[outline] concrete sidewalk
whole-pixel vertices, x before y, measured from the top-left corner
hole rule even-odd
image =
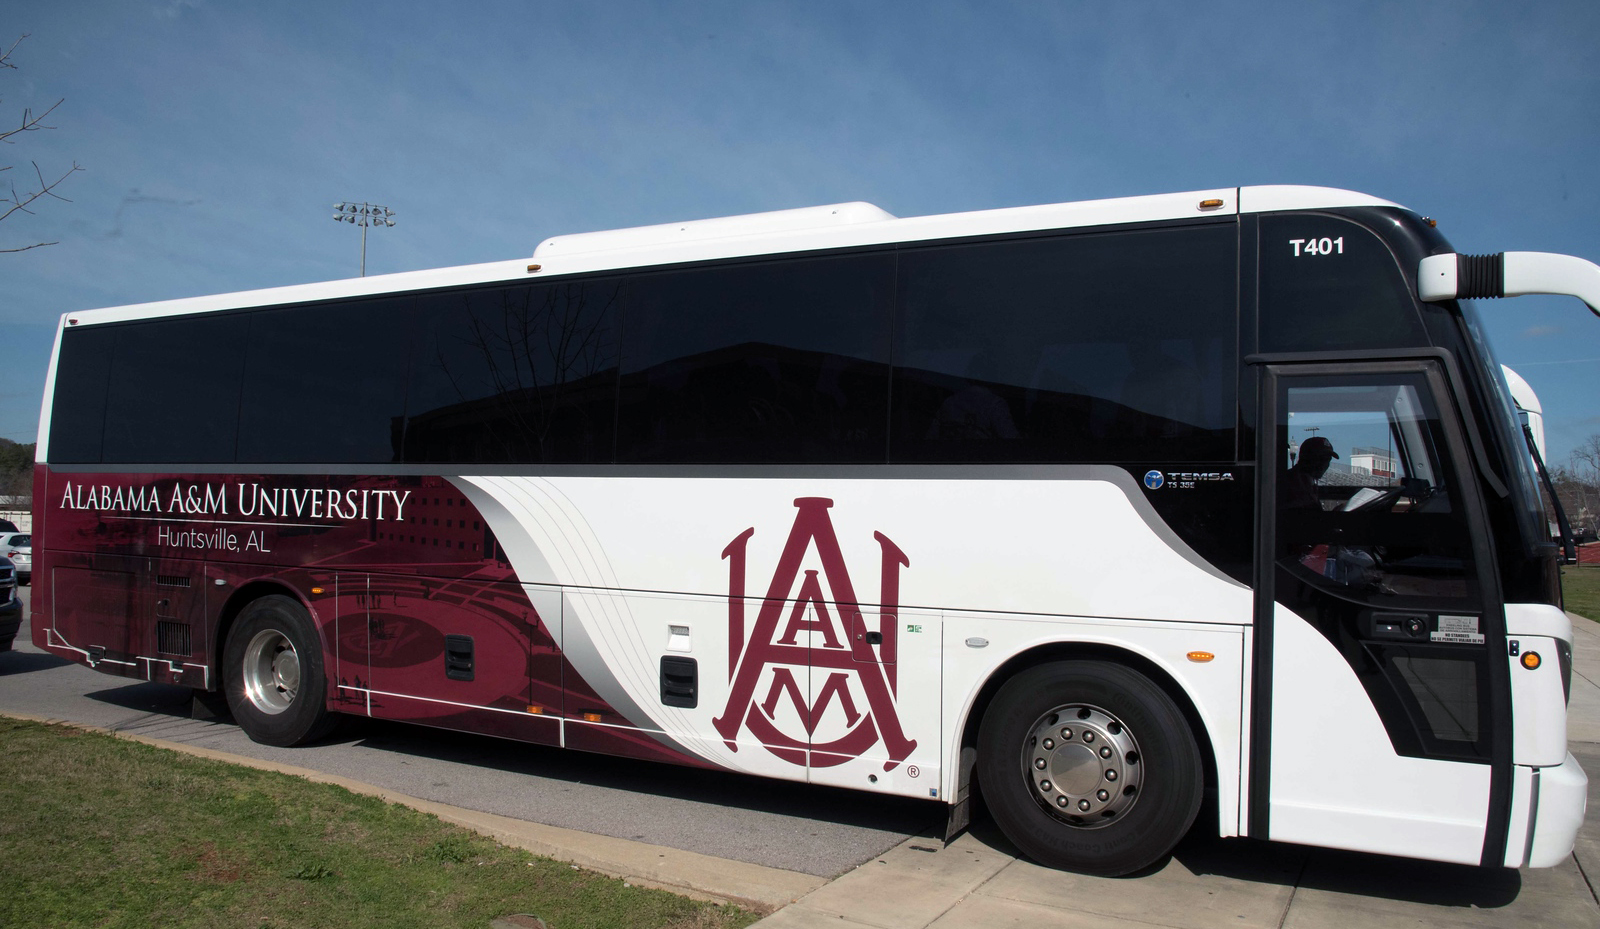
[[[1590,775],[1589,813],[1573,856],[1553,869],[1494,870],[1234,839],[1190,838],[1156,869],[1130,878],[1096,878],[1043,868],[1021,858],[992,827],[975,829],[947,847],[933,838],[911,841],[829,883],[756,924],[763,929],[957,929],[1026,926],[1030,929],[1149,926],[1177,929],[1345,929],[1351,925],[1426,927],[1499,927],[1514,925],[1600,927],[1600,905],[1595,881],[1600,875],[1600,624],[1573,615],[1575,656],[1569,730],[1570,749]]]

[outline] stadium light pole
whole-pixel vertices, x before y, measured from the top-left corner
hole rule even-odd
[[[392,218],[394,212],[386,207],[373,204],[342,201],[335,204],[334,220],[359,225],[362,230],[361,265],[361,276],[365,276],[366,239],[368,226],[380,226],[393,227],[395,224]]]

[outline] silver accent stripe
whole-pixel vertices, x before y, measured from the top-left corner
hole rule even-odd
[[[1525,864],[1531,857],[1535,840],[1541,784],[1541,769],[1533,768],[1531,772],[1531,784],[1526,834],[1521,864]]]

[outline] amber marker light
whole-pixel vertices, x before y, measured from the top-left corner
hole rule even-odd
[[[1214,209],[1223,206],[1225,201],[1219,198],[1211,198],[1200,201],[1199,206],[1200,209]]]
[[[542,265],[538,264],[529,264],[527,267],[527,273],[534,273],[538,272],[542,269]]]
[[[309,589],[312,594],[319,595],[324,592],[324,588],[320,587],[313,587]]]
[[[1523,667],[1530,670],[1534,670],[1540,667],[1542,663],[1542,658],[1537,652],[1529,651],[1523,653],[1520,660]]]
[[[545,707],[534,705],[530,705],[526,707],[526,713],[537,715],[543,715],[545,712]]]
[[[1186,657],[1191,661],[1201,663],[1212,661],[1216,657],[1213,653],[1201,650],[1195,650],[1187,653]]]
[[[600,712],[586,711],[581,714],[583,719],[590,722],[601,722],[603,717]]]

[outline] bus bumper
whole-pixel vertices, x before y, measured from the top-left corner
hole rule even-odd
[[[1552,867],[1562,862],[1572,852],[1577,834],[1585,818],[1588,778],[1574,757],[1567,752],[1564,762],[1558,766],[1539,768],[1519,765],[1514,768],[1513,802],[1505,865],[1509,867]]]

